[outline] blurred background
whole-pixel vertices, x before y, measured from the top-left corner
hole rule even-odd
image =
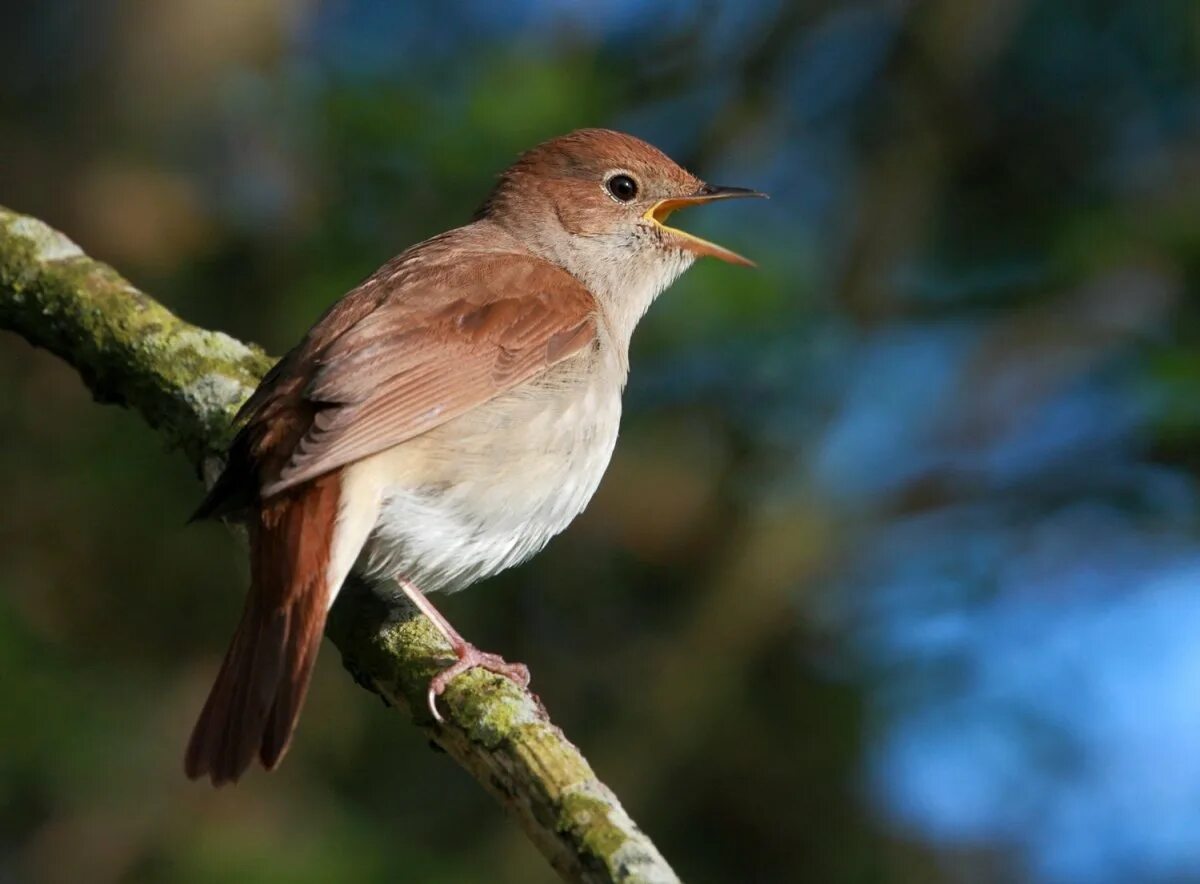
[[[330,302],[402,247],[464,221],[519,150],[580,125],[610,125],[648,138],[708,180],[769,190],[771,202],[723,206],[681,222],[757,259],[758,272],[702,262],[657,304],[636,336],[625,426],[611,470],[587,514],[532,563],[443,603],[450,620],[481,646],[531,665],[536,691],[684,877],[691,882],[1200,882],[1200,7],[1192,0],[1009,0],[672,2],[443,0],[436,4],[299,0],[61,0],[5,4],[0,19],[0,204],[44,218],[188,319],[284,351]],[[549,882],[543,860],[469,779],[348,678],[327,644],[297,741],[283,769],[218,792],[183,779],[180,753],[239,611],[246,575],[242,554],[219,525],[184,526],[202,490],[185,463],[132,415],[93,404],[72,371],[9,334],[0,340],[0,882]]]

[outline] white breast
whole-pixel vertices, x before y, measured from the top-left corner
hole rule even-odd
[[[624,373],[615,363],[608,371],[596,371],[595,359],[616,360],[617,355],[607,348],[554,368],[537,382],[500,397],[420,437],[354,466],[354,484],[378,488],[379,514],[358,566],[370,579],[387,580],[405,576],[424,591],[455,590],[527,559],[567,526],[591,499],[609,462],[617,438]]]

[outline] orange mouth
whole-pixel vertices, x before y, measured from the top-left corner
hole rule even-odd
[[[681,208],[732,198],[767,198],[766,194],[742,188],[724,187],[705,185],[696,195],[664,199],[654,204],[642,217],[679,239],[681,246],[699,256],[711,256],[732,264],[752,267],[756,264],[749,259],[721,246],[674,227],[670,227],[665,223],[672,213]]]

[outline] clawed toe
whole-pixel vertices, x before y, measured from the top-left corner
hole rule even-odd
[[[432,715],[437,722],[443,723],[444,719],[437,708],[437,699],[457,676],[470,669],[480,668],[508,678],[522,688],[526,688],[530,681],[530,672],[524,664],[508,662],[498,654],[483,652],[468,644],[459,652],[457,661],[434,676],[430,683],[427,694],[427,702]]]

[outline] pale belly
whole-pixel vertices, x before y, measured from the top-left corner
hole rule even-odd
[[[560,371],[536,386],[498,399],[375,458],[369,463],[370,481],[379,488],[379,514],[355,569],[374,581],[408,578],[424,591],[454,591],[529,558],[571,522],[591,499],[609,462],[616,441],[621,408],[619,379],[606,383]]]

